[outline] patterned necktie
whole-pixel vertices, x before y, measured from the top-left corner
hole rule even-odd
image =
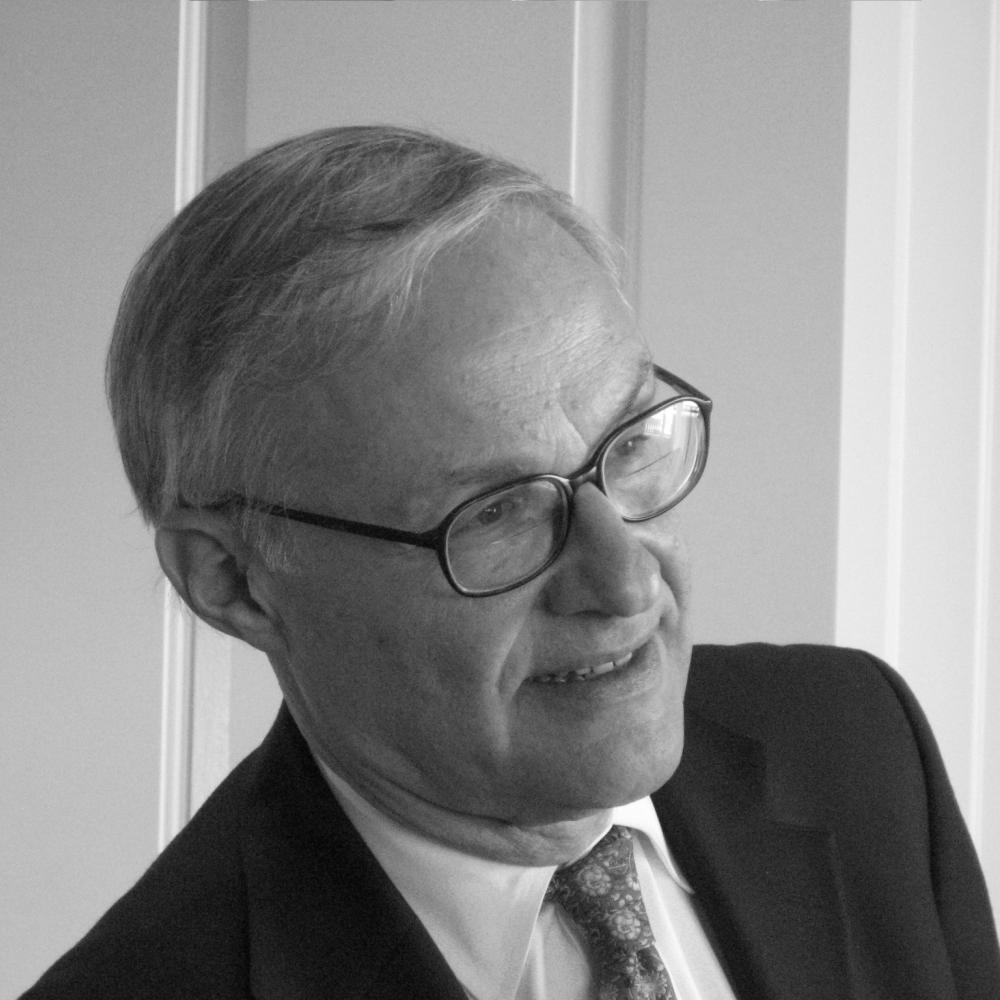
[[[584,858],[554,873],[546,894],[546,900],[559,903],[585,933],[598,964],[598,1000],[676,1000],[668,974],[656,949],[639,886],[633,855],[631,834],[627,829],[615,826]]]

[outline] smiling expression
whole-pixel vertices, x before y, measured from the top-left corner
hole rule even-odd
[[[482,598],[462,597],[449,586],[432,551],[294,524],[296,566],[272,580],[272,599],[280,614],[285,650],[272,660],[293,713],[317,754],[364,793],[405,815],[408,799],[463,814],[527,826],[560,821],[641,797],[662,784],[676,768],[683,741],[682,703],[690,651],[687,633],[688,571],[673,512],[643,523],[625,523],[597,487],[587,484],[577,493],[567,548],[539,577],[508,593]],[[289,471],[295,506],[417,531],[427,529],[465,498],[522,475],[577,470],[610,429],[658,399],[649,353],[609,277],[566,233],[544,216],[519,212],[437,256],[424,281],[417,317],[384,358],[319,390],[324,418],[303,432],[310,461]]]

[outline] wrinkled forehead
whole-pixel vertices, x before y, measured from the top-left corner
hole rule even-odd
[[[648,370],[648,352],[636,333],[633,316],[611,277],[570,235],[541,213],[514,213],[438,254],[423,277],[417,307],[407,325],[383,349],[348,366],[331,381],[310,390],[309,437],[316,450],[309,464],[318,471],[336,455],[361,478],[387,478],[388,473],[440,479],[469,464],[495,461],[498,470],[563,461],[563,452],[584,450],[592,437],[599,437]]]
[[[484,380],[511,372],[528,378],[533,368],[556,359],[558,368],[573,367],[589,352],[600,349],[613,353],[622,340],[633,334],[633,317],[611,276],[570,235],[545,215],[530,210],[505,214],[471,238],[451,246],[438,255],[421,284],[418,313],[397,346],[408,363],[424,360],[449,372],[473,379],[480,372]]]

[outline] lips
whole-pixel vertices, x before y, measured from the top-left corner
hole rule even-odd
[[[533,683],[550,684],[562,684],[586,682],[621,669],[628,665],[635,653],[631,652],[617,659],[608,661],[586,668],[569,670],[564,672],[556,672],[540,675],[530,678]]]

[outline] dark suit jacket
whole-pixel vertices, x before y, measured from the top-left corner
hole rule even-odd
[[[1000,957],[982,876],[924,718],[900,679],[866,654],[811,647],[698,647],[690,676],[685,753],[675,777],[653,797],[670,846],[694,889],[703,918],[740,1000],[933,1000],[999,1000]],[[273,998],[311,1000],[464,1000],[464,994],[418,920],[382,872],[326,787],[286,709],[262,746],[236,769],[131,891],[25,997],[30,998],[97,998],[101,1000]]]

